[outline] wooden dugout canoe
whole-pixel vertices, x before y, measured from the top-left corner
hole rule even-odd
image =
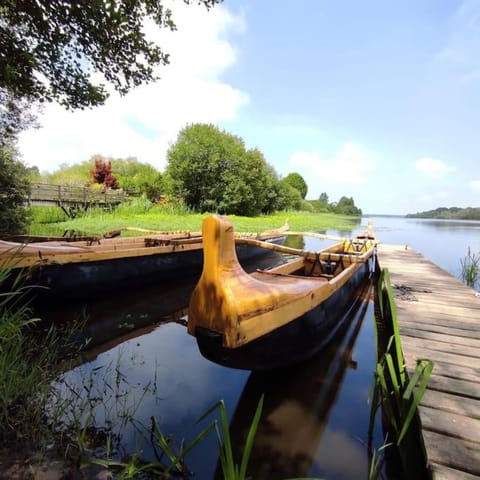
[[[317,252],[305,252],[285,247],[268,247],[298,254],[296,258],[276,267],[247,274],[239,264],[235,249],[233,226],[225,217],[209,216],[203,222],[204,256],[203,272],[192,294],[189,305],[188,332],[196,337],[198,345],[203,356],[225,366],[252,370],[273,369],[303,360],[326,346],[340,326],[339,321],[350,308],[359,289],[367,280],[375,265],[376,241],[372,229],[352,240],[346,240]]]
[[[27,284],[46,288],[34,289],[38,297],[46,299],[76,298],[80,299],[98,296],[116,291],[120,288],[129,288],[163,280],[189,275],[200,275],[203,262],[203,251],[202,236],[200,232],[156,232],[150,231],[153,235],[136,237],[92,238],[79,241],[50,241],[30,243],[15,242],[0,240],[0,267],[11,269],[11,282],[22,272],[26,275]],[[287,223],[283,227],[257,234],[251,233],[239,234],[238,238],[282,243],[284,239],[282,233],[289,229]],[[265,253],[265,249],[259,248],[253,244],[238,244],[237,250],[242,263]],[[6,291],[12,286],[7,281],[0,289]],[[141,229],[123,228],[128,231]]]

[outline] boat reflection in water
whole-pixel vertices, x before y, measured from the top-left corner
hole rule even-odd
[[[264,408],[248,470],[251,478],[275,480],[309,475],[318,477],[342,479],[366,478],[368,461],[364,446],[356,438],[366,439],[369,413],[366,395],[370,387],[374,358],[368,321],[361,327],[366,312],[373,312],[372,304],[366,300],[371,292],[366,290],[353,307],[330,347],[305,363],[279,371],[259,373],[228,369],[206,360],[200,354],[195,341],[179,323],[185,323],[185,310],[193,285],[186,279],[182,282],[159,283],[133,295],[126,294],[85,305],[85,312],[89,319],[83,336],[91,338],[87,351],[78,357],[72,369],[64,372],[52,386],[61,400],[69,407],[65,421],[75,418],[83,405],[90,405],[90,410],[84,413],[83,421],[91,421],[102,434],[106,431],[111,432],[119,459],[135,453],[141,444],[142,459],[156,462],[158,451],[149,442],[149,427],[152,416],[157,419],[162,432],[172,438],[174,448],[192,441],[206,425],[195,423],[218,399],[224,399],[228,413],[233,413],[231,429],[235,452],[241,454],[247,432],[260,396],[265,393]],[[205,438],[187,455],[186,464],[199,480],[222,478],[218,467],[218,448],[215,436],[211,434]],[[358,334],[355,357],[359,360],[358,369],[353,372],[349,367],[355,367],[350,355]],[[59,309],[55,313],[59,320],[67,320],[72,313]],[[332,437],[352,440],[347,446],[332,441]],[[268,261],[282,261],[274,253]]]
[[[103,350],[107,350],[129,339],[139,335],[146,334],[149,326],[151,331],[157,323],[176,322],[185,324],[188,304],[193,289],[198,281],[198,276],[192,275],[186,275],[181,278],[152,282],[142,287],[129,290],[113,291],[109,294],[91,301],[52,304],[39,304],[34,306],[36,315],[49,323],[56,323],[78,321],[84,323],[83,331],[76,333],[75,345],[84,345],[89,349],[103,345]],[[283,257],[274,251],[245,261],[245,269],[250,272],[258,268],[265,268],[285,262]]]
[[[332,407],[336,402],[347,369],[357,369],[357,364],[351,359],[352,351],[366,313],[371,302],[367,301],[372,289],[370,285],[349,313],[349,318],[344,324],[332,344],[327,348],[306,362],[290,368],[268,372],[253,372],[249,377],[230,425],[234,452],[242,453],[254,413],[260,397],[264,393],[264,402],[263,411],[256,435],[248,468],[249,475],[256,480],[278,479],[327,474],[331,478],[365,478],[365,476],[352,474],[352,469],[358,473],[359,463],[367,463],[367,456],[355,465],[348,465],[356,460],[348,457],[350,452],[339,449],[335,452],[328,447],[335,458],[325,459],[325,455],[320,452],[322,439]],[[223,478],[218,466],[216,479]]]

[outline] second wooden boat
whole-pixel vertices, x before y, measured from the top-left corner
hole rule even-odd
[[[340,327],[339,321],[348,312],[359,289],[374,270],[376,243],[372,227],[363,235],[341,242],[317,252],[306,252],[280,246],[264,246],[291,254],[296,253],[297,257],[277,267],[248,274],[242,269],[235,251],[235,238],[232,224],[228,219],[218,216],[209,216],[203,222],[204,256],[203,272],[190,300],[188,319],[188,332],[196,337],[199,348],[204,357],[229,367],[253,370],[273,369],[303,360],[326,346]]]
[[[143,236],[103,238],[93,237],[85,240],[71,241],[64,239],[55,241],[19,242],[0,240],[0,267],[11,270],[10,281],[0,286],[0,291],[7,291],[18,275],[24,275],[28,285],[39,287],[35,289],[38,299],[47,300],[52,297],[56,300],[75,298],[80,299],[90,298],[114,292],[118,294],[119,288],[131,288],[168,279],[190,276],[200,276],[203,260],[202,236],[200,232],[179,231],[175,232],[155,232],[143,230]],[[243,238],[280,243],[284,241],[282,233],[288,230],[288,223],[282,227],[261,233],[240,234],[237,238]],[[237,248],[239,257],[243,263],[265,253],[267,251],[252,244],[239,244]]]

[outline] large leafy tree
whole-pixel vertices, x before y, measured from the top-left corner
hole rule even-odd
[[[176,30],[171,11],[158,0],[97,0],[93,1],[73,0],[7,0],[0,4],[0,87],[18,99],[27,99],[31,101],[56,101],[70,108],[81,108],[102,104],[108,96],[104,83],[93,80],[91,73],[98,73],[121,94],[125,94],[134,86],[157,79],[154,67],[167,64],[169,60],[168,54],[146,36],[143,26],[146,21],[152,21],[160,27]],[[222,0],[197,0],[197,4],[204,4],[208,9]],[[193,0],[184,0],[186,4]]]
[[[166,171],[167,182],[172,194],[182,198],[189,207],[199,211],[214,211],[227,214],[254,215],[270,210],[275,196],[275,184],[278,183],[260,150],[247,150],[242,139],[219,129],[213,125],[201,124],[193,124],[181,130],[175,144],[168,150],[168,163]]]
[[[305,199],[308,190],[308,186],[306,182],[302,176],[298,173],[294,172],[287,175],[282,181],[284,183],[296,189],[300,194],[302,199]]]

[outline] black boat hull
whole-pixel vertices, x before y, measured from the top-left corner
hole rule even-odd
[[[11,281],[19,274],[25,276],[24,285],[31,287],[30,292],[40,302],[52,300],[86,299],[97,298],[126,289],[133,289],[158,282],[185,277],[199,279],[203,263],[203,250],[201,246],[197,249],[141,256],[124,257],[115,259],[60,264],[62,263],[35,266],[27,269],[13,269],[10,275]],[[248,263],[267,255],[271,255],[271,251],[254,246],[242,245],[236,245],[237,253],[242,264],[248,268]],[[0,287],[2,291],[8,291],[11,286],[8,281]],[[270,240],[275,243],[280,243],[284,242],[284,236]]]
[[[216,363],[232,368],[251,370],[270,370],[283,367],[304,361],[326,347],[334,337],[348,317],[348,313],[354,306],[356,300],[360,298],[370,282],[372,267],[371,262],[367,262],[358,269],[344,286],[315,308],[300,317],[269,333],[238,348],[225,348],[222,344],[222,336],[212,331],[197,327],[195,333],[200,352],[206,358]]]

